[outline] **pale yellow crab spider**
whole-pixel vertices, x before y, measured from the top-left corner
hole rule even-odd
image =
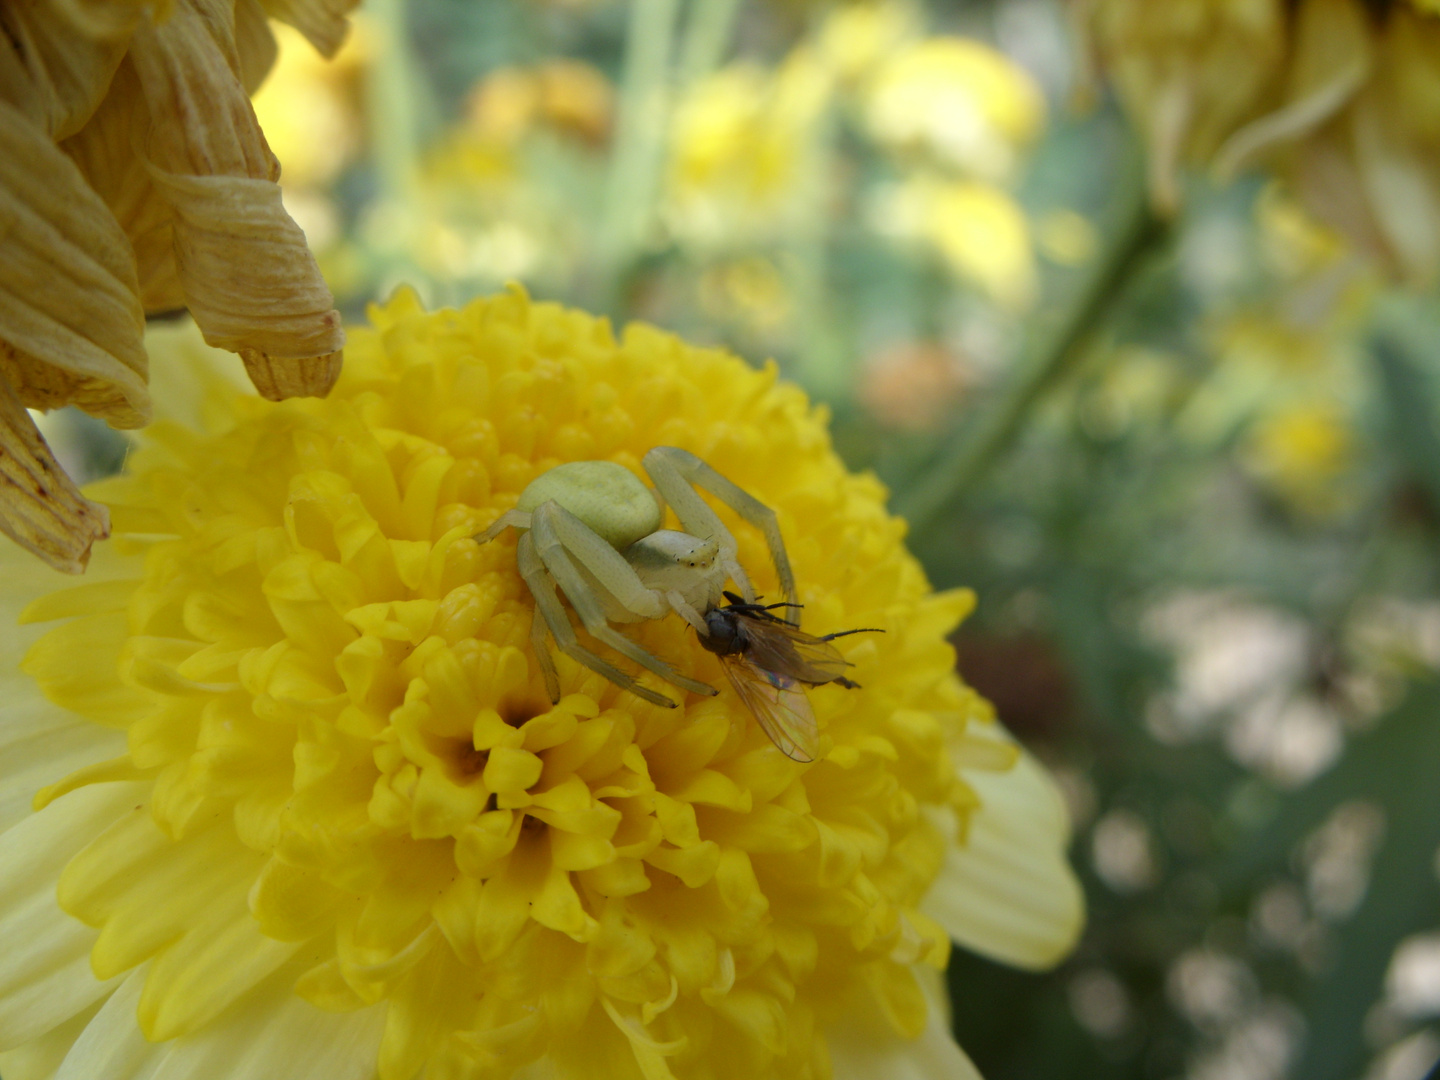
[[[717,690],[682,674],[609,625],[662,618],[672,610],[706,635],[705,614],[720,603],[726,579],[733,580],[747,601],[755,600],[754,589],[738,560],[736,539],[695,489],[704,489],[762,532],[770,551],[786,601],[795,603],[795,583],[774,512],[690,452],[674,447],[656,447],[647,452],[641,463],[656,488],[653,492],[625,467],[609,461],[582,461],[559,465],[536,478],[522,491],[515,508],[500,515],[476,540],[484,545],[510,526],[524,531],[517,545],[517,568],[535,598],[537,617],[532,620],[531,643],[552,701],[560,700],[560,681],[545,639],[547,628],[561,652],[646,701],[669,707],[676,705],[580,644],[556,591],[558,586],[591,636],[682,689],[710,696]],[[685,532],[662,529],[663,509],[669,503]]]

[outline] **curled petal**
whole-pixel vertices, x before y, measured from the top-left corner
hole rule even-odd
[[[1216,156],[1215,169],[1220,178],[1229,178],[1274,146],[1303,137],[1315,131],[1353,99],[1371,73],[1374,59],[1365,14],[1348,0],[1315,0],[1300,10],[1294,60],[1290,71],[1285,105],[1236,131]]]
[[[236,0],[234,13],[236,50],[241,81],[247,93],[253,95],[259,88],[278,57],[278,44],[270,27],[266,12],[258,0]]]
[[[84,498],[55,460],[29,414],[4,379],[0,377],[0,530],[59,570],[74,573],[82,572],[89,558],[92,543],[109,535],[109,517],[105,508]]]
[[[343,335],[339,315],[300,230],[282,206],[276,166],[236,72],[239,63],[231,23],[207,18],[199,0],[184,0],[163,26],[144,25],[136,32],[131,55],[151,121],[144,142],[151,179],[171,211],[176,266],[187,304],[209,343],[240,353],[260,392],[270,398],[325,394],[338,376]]]
[[[263,0],[265,10],[272,17],[295,28],[326,58],[333,58],[343,41],[348,30],[347,14],[357,6],[358,0]]]
[[[47,409],[72,403],[118,427],[136,427],[148,421],[150,405],[145,383],[147,363],[143,345],[143,322],[131,248],[110,213],[74,164],[47,137],[15,109],[0,102],[0,236],[4,237],[5,258],[0,259],[0,337],[10,348],[0,353],[0,370],[18,401],[26,406]]]

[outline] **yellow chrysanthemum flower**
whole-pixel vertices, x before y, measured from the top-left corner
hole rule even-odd
[[[203,346],[174,329],[153,349],[167,404],[191,413],[151,428],[125,474],[90,491],[112,509],[116,531],[84,586],[38,596],[0,643],[40,688],[6,674],[0,789],[0,1067],[5,1076],[394,1080],[548,1075],[603,1080],[734,1077],[955,1078],[974,1074],[949,1035],[937,983],[951,937],[1007,962],[1043,967],[1068,949],[1081,922],[1078,888],[1064,861],[1066,818],[1052,782],[1001,733],[987,705],[957,679],[945,636],[973,602],[967,592],[932,594],[873,478],[848,475],[830,448],[821,412],[767,371],[638,325],[616,340],[605,322],[513,293],[428,315],[408,293],[371,312],[376,329],[354,334],[344,375],[329,399],[265,403],[203,374]],[[830,752],[801,766],[774,749],[731,693],[658,709],[560,657],[563,699],[552,707],[527,641],[532,609],[508,541],[479,547],[471,539],[540,472],[566,460],[605,458],[632,468],[657,443],[688,447],[777,510],[812,628],[884,627],[845,649],[864,689],[817,688],[810,695]],[[718,681],[717,662],[677,618],[638,627],[640,643],[698,677]],[[760,588],[775,589],[762,537],[721,509]],[[12,607],[64,579],[23,585],[6,574],[4,600]]]
[[[281,205],[278,170],[247,99],[275,58],[267,14],[294,25],[327,55],[340,45],[351,0],[114,0],[99,4],[38,0],[0,6],[0,221],[5,243],[0,279],[0,529],[57,568],[82,571],[93,540],[107,534],[104,509],[82,498],[47,448],[25,408],[50,410],[70,403],[123,429],[144,424],[151,413],[142,340],[145,313],[189,307],[210,342],[240,353],[258,389],[273,398],[327,391],[338,371],[343,337],[339,316],[300,231]]]

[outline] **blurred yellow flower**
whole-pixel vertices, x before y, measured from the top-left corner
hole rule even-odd
[[[666,221],[677,235],[701,243],[722,246],[766,236],[775,230],[795,204],[807,196],[796,188],[808,131],[812,129],[833,93],[833,75],[810,48],[800,47],[773,73],[748,63],[733,64],[697,82],[680,100],[674,112],[671,139],[670,190]]]
[[[1065,860],[1067,817],[1053,781],[995,724],[991,708],[957,678],[947,635],[974,602],[967,590],[932,594],[873,478],[849,474],[830,448],[822,412],[767,371],[637,324],[617,339],[604,321],[512,293],[428,315],[408,292],[375,309],[329,399],[266,404],[206,377],[206,352],[186,329],[161,331],[156,376],[184,381],[165,397],[175,408],[118,476],[93,490],[113,508],[119,538],[80,590],[1,576],[0,605],[50,629],[4,634],[0,649],[31,641],[21,674],[0,654],[12,732],[0,792],[0,939],[26,944],[0,954],[0,1071],[43,1060],[76,1078],[140,1075],[349,1080],[556,1075],[597,1080],[979,1080],[950,1034],[940,977],[952,938],[1002,962],[1051,966],[1073,945],[1082,917],[1080,889]],[[687,446],[777,510],[811,627],[883,626],[845,649],[863,689],[810,691],[829,753],[807,766],[779,754],[730,690],[660,709],[560,656],[561,701],[552,706],[528,642],[533,608],[510,546],[472,540],[538,474],[565,460],[604,458],[634,469],[651,446]],[[637,627],[642,645],[719,684],[718,662],[678,619]],[[762,534],[720,507],[751,570],[770,566]]]
[[[955,275],[978,285],[993,301],[1011,310],[1022,310],[1035,299],[1038,283],[1028,219],[1015,198],[1001,188],[979,182],[942,179],[922,172],[880,192],[873,210],[877,229],[894,237],[931,246]]]
[[[1036,244],[1047,259],[1059,265],[1069,267],[1083,266],[1094,257],[1100,246],[1099,230],[1090,219],[1073,210],[1059,208],[1045,213],[1036,223]]]
[[[0,260],[0,463],[6,491],[0,498],[0,529],[56,567],[76,573],[84,568],[92,541],[108,532],[105,509],[83,498],[55,462],[26,411],[73,404],[121,428],[145,424],[150,411],[142,333],[144,313],[188,306],[209,342],[240,353],[255,384],[269,398],[326,392],[339,372],[343,336],[338,314],[299,229],[281,206],[277,167],[247,99],[274,59],[275,46],[261,5],[227,0],[180,0],[155,6],[132,0],[95,5],[41,0],[5,6],[0,48],[0,220],[5,221],[5,257]],[[332,54],[344,35],[347,0],[273,0],[274,14],[300,28],[317,48]]]
[[[843,82],[854,83],[868,76],[903,42],[915,36],[919,27],[919,14],[912,4],[897,2],[865,2],[838,4],[827,13],[818,33],[817,49]]]
[[[288,194],[291,188],[319,188],[331,184],[360,151],[362,138],[361,89],[359,82],[372,50],[369,24],[356,17],[352,31],[341,48],[328,60],[314,52],[296,30],[282,25],[274,27],[278,51],[277,62],[251,101],[272,151],[283,164],[281,182]]]
[[[1280,495],[1303,513],[1322,515],[1333,512],[1343,505],[1343,493],[1337,483],[1355,459],[1355,439],[1349,421],[1335,404],[1327,401],[1309,401],[1290,404],[1260,419],[1251,435],[1247,460],[1252,471],[1275,488]]]
[[[1178,168],[1182,162],[1213,163],[1223,178],[1260,159],[1285,177],[1313,213],[1376,258],[1393,274],[1425,287],[1440,279],[1440,21],[1434,0],[1380,4],[1352,0],[1180,0],[1081,0],[1097,55],[1149,142],[1152,201],[1162,210],[1173,211],[1179,203]]]
[[[489,73],[471,90],[467,107],[467,121],[480,139],[511,145],[536,128],[545,128],[577,137],[590,145],[602,145],[609,136],[614,111],[614,91],[608,79],[598,69],[580,60],[551,59],[530,67],[503,67]]]
[[[993,183],[1011,177],[1023,151],[1034,141],[1045,123],[1045,97],[1027,72],[988,45],[972,39],[940,36],[917,41],[890,55],[866,89],[865,112],[867,128],[878,142],[899,151],[922,152],[931,160]]]

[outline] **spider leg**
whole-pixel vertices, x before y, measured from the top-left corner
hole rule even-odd
[[[549,639],[546,632],[546,623],[537,603],[537,607],[532,613],[530,637],[532,650],[543,677],[552,704],[558,703],[562,695],[557,670],[549,649]]]
[[[657,618],[667,611],[654,592],[643,585],[634,571],[618,552],[557,504],[544,503],[534,512],[531,531],[525,535],[534,538],[535,549],[550,574],[568,599],[590,635],[675,685],[694,693],[711,696],[718,693],[713,687],[685,676],[611,627],[601,604],[571,559],[572,553],[613,594],[618,585],[625,595],[617,595],[617,599],[632,611],[631,602],[639,599],[632,594],[632,589],[644,594],[654,604]]]
[[[530,528],[532,515],[527,512],[512,509],[503,513],[482,532],[474,537],[476,543],[482,545],[494,539],[508,527],[513,527],[523,530]]]
[[[795,581],[774,511],[759,501],[690,452],[674,447],[655,447],[644,456],[642,464],[665,500],[675,512],[685,530],[696,536],[715,539],[720,547],[722,563],[749,603],[755,601],[755,592],[737,559],[738,546],[733,536],[695,489],[704,489],[728,506],[764,535],[787,603],[797,602]],[[798,626],[799,618],[796,608],[791,608],[785,620]]]
[[[667,600],[672,608],[703,636],[708,636],[709,632],[706,622],[702,616],[684,597],[681,593],[672,590],[666,594]]]
[[[556,583],[536,550],[532,531],[525,533],[517,547],[517,566],[536,601],[537,621],[541,619],[562,652],[618,686],[654,704],[670,708],[676,707],[675,702],[641,685],[631,676],[610,664],[580,644],[556,591]],[[550,676],[547,672],[546,681],[553,698],[558,701],[558,673],[554,688],[549,687]],[[544,672],[547,666],[553,671],[553,662],[546,653],[546,659],[539,662]],[[535,634],[532,626],[532,643]]]

